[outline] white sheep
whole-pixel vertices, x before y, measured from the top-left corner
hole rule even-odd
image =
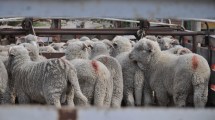
[[[123,86],[122,69],[120,63],[114,58],[110,56],[109,57],[109,52],[108,48],[110,44],[109,45],[108,41],[104,41],[100,42],[95,42],[92,47],[91,55],[91,59],[97,60],[101,62],[107,67],[111,74],[113,81],[113,93],[111,101],[111,107],[120,107],[123,95]],[[106,45],[102,42],[107,42]]]
[[[177,45],[167,50],[164,50],[167,52],[173,54],[182,55],[190,53],[192,53],[192,51],[191,51],[187,48],[185,48],[180,45]]]
[[[158,104],[162,106],[166,106],[170,103],[172,98],[175,105],[180,107],[188,105],[190,101],[186,99],[193,97],[192,103],[193,103],[195,107],[204,107],[207,101],[208,91],[208,84],[210,76],[210,68],[205,58],[197,54],[192,53],[183,55],[179,55],[179,56],[162,51],[157,43],[147,39],[142,39],[137,43],[132,51],[129,55],[130,59],[137,62],[140,68],[144,71],[145,79],[148,83],[148,91],[155,91],[156,97]],[[143,93],[146,94],[148,93]]]
[[[106,66],[100,62],[96,60],[86,60],[90,57],[89,56],[87,49],[87,45],[82,42],[75,42],[73,43],[68,45],[68,46],[65,52],[66,59],[70,61],[75,67],[77,71],[77,75],[79,80],[80,85],[84,95],[88,98],[89,103],[96,106],[104,106],[109,107],[111,103],[111,101],[113,90],[113,81],[112,81],[110,73]],[[78,99],[75,99],[75,103],[79,105]]]
[[[8,94],[5,92],[9,92],[8,89],[7,82],[8,84],[8,74],[4,64],[0,59],[0,98],[2,103],[3,97],[6,97],[4,95]]]
[[[61,103],[60,101],[61,97],[66,95],[67,97],[67,104],[72,106],[74,105],[73,100],[73,96],[80,98],[84,104],[87,104],[87,98],[83,95],[79,86],[78,78],[77,77],[77,73],[73,65],[68,62],[67,60],[61,59],[50,59],[46,61],[40,62],[35,62],[31,61],[28,51],[22,46],[13,46],[9,51],[9,56],[10,70],[12,77],[12,79],[8,79],[11,81],[8,83],[14,85],[15,91],[16,96],[18,97],[18,101],[20,104],[24,104],[34,102],[51,104],[57,106],[57,107],[61,107]]]
[[[158,38],[157,41],[159,43],[161,50],[166,50],[171,48],[175,46],[175,45],[179,45],[179,41],[178,40],[168,36],[163,36],[165,37]]]
[[[49,46],[40,46],[39,49],[39,53],[47,52],[50,53],[57,52],[53,47]]]
[[[25,48],[29,50],[28,53],[29,51],[29,55],[32,61],[40,61],[47,60],[44,56],[40,55],[39,54],[39,49],[35,46],[31,44],[27,43],[21,43],[23,44],[19,44],[21,45],[25,47]]]
[[[137,65],[136,63],[130,60],[128,56],[130,52],[124,52],[117,56],[116,57],[116,58],[119,62],[122,68],[123,80],[123,102],[124,102],[126,106],[138,106],[142,105],[143,101],[143,96],[142,96],[144,84],[143,85],[144,79],[144,75],[142,71]],[[149,99],[148,103],[151,102]]]
[[[55,50],[59,52],[64,52],[64,45],[67,43],[61,42],[59,43],[51,43],[49,46],[53,47],[54,49]]]
[[[113,47],[115,47],[111,49],[110,55],[113,57],[115,57],[121,53],[126,52],[127,52],[131,51],[132,47],[132,46],[129,39],[126,38],[121,36],[117,36],[113,39],[112,43],[113,41]]]

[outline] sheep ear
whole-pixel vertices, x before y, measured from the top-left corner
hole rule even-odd
[[[15,53],[14,48],[13,50],[11,46],[8,51],[8,54],[11,55],[15,55]]]
[[[82,50],[84,50],[89,47],[84,43],[83,42],[83,46]]]
[[[173,46],[174,45],[179,45],[179,44],[178,40],[174,39],[172,41]]]
[[[149,53],[150,52],[154,52],[154,45],[152,43],[148,42],[147,44],[148,48]]]

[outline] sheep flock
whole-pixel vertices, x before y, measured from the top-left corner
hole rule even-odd
[[[40,42],[39,37],[30,34],[17,40],[16,44],[6,45],[0,45],[0,92],[1,104],[44,104],[53,105],[59,108],[62,106],[91,106],[111,108],[117,108],[131,106],[164,106],[187,107],[205,107],[207,102],[208,94],[208,87],[210,75],[210,68],[206,59],[199,55],[191,52],[190,50],[181,46],[178,40],[170,36],[146,36],[135,42],[123,36],[117,36],[112,40],[100,40],[96,38],[91,39],[85,36],[78,39],[71,39],[66,42],[52,43],[47,46],[39,46],[38,42]],[[65,53],[64,57],[48,59],[40,54],[44,52],[55,53]]]

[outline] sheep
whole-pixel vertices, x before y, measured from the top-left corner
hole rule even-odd
[[[107,46],[103,43],[104,41],[102,42],[96,42],[93,44],[91,54],[92,52],[91,59],[100,61],[101,62],[105,65],[110,72],[113,80],[113,93],[111,101],[111,107],[118,107],[118,109],[121,105],[121,103],[123,95],[123,85],[122,70],[121,66],[118,61],[114,58],[110,56],[109,57],[109,52]]]
[[[159,39],[157,39],[158,44],[159,43],[161,50],[166,50],[171,48],[175,46],[175,45],[179,45],[179,41],[178,40],[167,36],[168,37],[163,37]]]
[[[66,44],[63,42],[60,43],[51,43],[49,46],[53,47],[56,51],[60,52],[64,52],[63,46]]]
[[[85,36],[82,36],[80,39],[80,41],[83,41],[90,40],[89,37]]]
[[[130,60],[137,62],[139,67],[144,71],[145,79],[148,84],[148,91],[155,91],[156,97],[159,105],[163,106],[167,106],[171,99],[175,103],[173,104],[180,107],[189,105],[189,99],[193,96],[192,102],[195,107],[204,107],[207,101],[208,91],[208,84],[210,76],[210,68],[206,60],[201,56],[197,54],[192,53],[178,56],[173,54],[166,53],[165,51],[162,51],[157,43],[147,39],[142,39],[137,43],[132,51],[129,55]],[[147,92],[143,94],[148,94]]]
[[[190,53],[193,53],[187,48],[185,48],[179,45],[178,45],[174,46],[174,47],[167,50],[164,50],[167,52],[173,54],[182,55]]]
[[[158,39],[156,36],[151,35],[148,35],[144,37],[148,39],[149,39],[156,42]]]
[[[105,43],[101,41],[97,42],[95,42],[91,48],[91,52],[90,59],[91,59],[97,56],[102,54],[103,55],[109,55],[109,51]]]
[[[96,42],[100,40],[96,38],[92,38],[94,39],[91,39],[91,41]]]
[[[117,36],[113,39],[112,43],[113,41],[113,46],[115,47],[111,49],[110,55],[113,57],[115,57],[121,53],[126,52],[127,52],[131,51],[132,47],[132,46],[129,39],[125,38],[121,36]]]
[[[79,41],[79,39],[71,39],[66,42],[67,44]]]
[[[29,50],[29,55],[32,61],[40,61],[47,60],[44,56],[40,55],[39,54],[39,49],[35,46],[31,44],[27,43],[21,43],[23,44],[19,44],[21,45],[25,47],[25,48]]]
[[[38,47],[37,41],[38,42],[44,42],[40,39],[38,38],[40,37],[30,34],[28,35],[17,39],[16,44],[17,45],[21,44],[22,43],[29,43]]]
[[[0,60],[0,98],[2,102],[2,98],[5,97],[3,96],[7,94],[5,93],[10,91],[7,91],[8,89],[7,83],[8,81],[8,74],[4,64],[3,61]]]
[[[87,51],[87,45],[82,42],[76,42],[74,43],[69,45],[65,51],[65,55],[66,59],[70,61],[75,67],[77,71],[77,75],[79,80],[80,85],[84,95],[88,98],[89,103],[96,106],[104,106],[109,107],[111,103],[111,99],[113,91],[113,85],[110,73],[106,66],[100,62],[96,60],[86,60],[90,57]],[[79,100],[75,98],[75,104],[79,106]]]
[[[10,70],[12,77],[9,84],[11,84],[15,89],[15,93],[18,98],[18,102],[21,104],[24,104],[32,102],[46,103],[49,104],[54,105],[57,107],[61,107],[61,103],[60,102],[61,96],[65,96],[66,93],[67,97],[67,104],[71,106],[73,106],[74,105],[73,100],[73,96],[78,97],[81,101],[82,99],[83,104],[87,104],[87,99],[82,93],[79,84],[77,76],[77,72],[72,64],[70,64],[67,60],[63,59],[50,59],[46,61],[40,62],[35,62],[31,61],[28,51],[22,46],[13,46],[9,51],[9,56]]]
[[[39,53],[47,52],[50,53],[57,52],[53,47],[49,46],[40,46],[39,49]]]
[[[122,100],[123,96],[123,82],[122,69],[120,63],[114,58],[110,56],[104,55],[99,55],[92,59],[97,60],[104,64],[110,72],[111,76],[112,76],[113,84],[113,92],[111,100],[111,107],[114,107],[119,108],[121,105]]]
[[[142,105],[143,101],[143,95],[142,97],[143,90],[144,84],[143,86],[144,79],[144,75],[142,71],[137,65],[136,63],[130,60],[128,56],[130,52],[124,52],[117,56],[116,57],[116,58],[119,62],[121,66],[122,70],[123,78],[123,102],[124,102],[126,106],[138,106]],[[148,103],[151,102],[150,100]]]

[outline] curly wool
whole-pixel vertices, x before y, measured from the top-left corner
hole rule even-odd
[[[147,88],[150,88],[146,91],[155,91],[157,100],[159,105],[163,106],[167,106],[173,99],[174,105],[182,107],[183,106],[187,106],[191,102],[196,107],[204,107],[207,101],[208,91],[208,84],[210,76],[210,68],[206,60],[201,56],[197,54],[192,53],[178,56],[173,54],[170,54],[164,51],[161,51],[159,46],[157,43],[147,39],[142,39],[137,43],[132,51],[129,56],[132,61],[137,61],[140,68],[144,71],[148,84]],[[190,99],[191,97],[192,101],[187,101]],[[146,94],[148,93],[143,93]]]
[[[67,99],[68,105],[74,105],[73,100],[73,94],[77,97],[81,99],[85,104],[87,103],[87,99],[82,93],[80,89],[77,77],[77,73],[73,65],[68,62],[68,61],[61,59],[50,59],[46,61],[42,62],[35,62],[31,61],[29,55],[28,57],[28,52],[24,47],[20,46],[16,46],[11,49],[9,53],[10,55],[9,60],[10,66],[10,70],[12,77],[9,84],[14,85],[16,95],[17,95],[19,103],[22,104],[33,102],[52,104],[58,107],[62,106],[61,105],[60,101],[61,97],[65,94],[67,94]],[[74,88],[74,93],[73,92],[72,88],[73,90]]]
[[[129,55],[130,52],[125,52],[117,56],[116,57],[116,58],[119,62],[122,68],[123,80],[123,100],[126,106],[139,106],[144,102],[142,94],[143,90],[144,75],[142,71],[137,65],[136,63],[130,60],[128,55]]]

